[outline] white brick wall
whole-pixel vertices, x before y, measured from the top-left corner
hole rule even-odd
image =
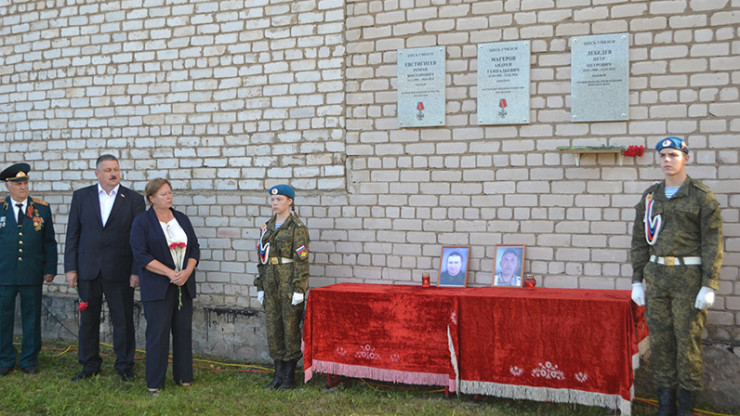
[[[297,208],[312,232],[312,287],[343,281],[417,284],[422,271],[436,273],[441,245],[472,245],[471,280],[476,285],[490,285],[494,244],[528,244],[526,267],[547,287],[629,289],[630,271],[628,255],[633,207],[643,189],[661,177],[650,149],[643,158],[624,158],[621,166],[614,155],[584,155],[576,167],[575,156],[556,151],[561,145],[652,145],[670,133],[686,137],[693,152],[689,173],[711,185],[722,204],[726,249],[718,301],[709,316],[711,338],[740,343],[740,200],[738,196],[740,43],[737,32],[740,4],[727,0],[563,0],[423,2],[327,1],[242,0],[169,5],[158,2],[114,2],[63,6],[0,0],[0,165],[27,159],[34,166],[32,192],[52,203],[61,242],[72,190],[95,182],[91,167],[100,152],[120,155],[127,184],[140,191],[151,177],[168,176],[176,186],[176,204],[190,215],[202,240],[200,302],[231,307],[256,307],[253,281],[257,258],[253,250],[258,225],[270,215],[264,190],[275,183],[289,181],[298,189]],[[570,123],[570,36],[617,32],[630,33],[630,122]],[[476,43],[527,39],[532,41],[531,125],[476,126]],[[440,45],[447,46],[447,126],[440,128],[398,129],[396,102],[396,49]],[[66,292],[59,276],[49,292]]]

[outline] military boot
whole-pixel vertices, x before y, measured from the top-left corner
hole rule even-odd
[[[693,411],[696,398],[695,392],[691,391],[685,390],[681,387],[679,394],[679,399],[678,416],[689,416],[693,415]]]
[[[283,369],[285,365],[284,361],[280,360],[275,360],[275,371],[273,379],[263,388],[268,389],[276,389],[281,386],[283,374]]]
[[[671,388],[658,388],[658,400],[659,408],[655,416],[676,416],[676,393],[675,389]]]
[[[284,363],[282,381],[282,383],[279,389],[286,390],[292,389],[296,387],[295,380],[295,372],[296,366],[298,359],[294,359],[288,361]]]

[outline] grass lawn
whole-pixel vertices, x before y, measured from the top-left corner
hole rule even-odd
[[[614,412],[603,408],[483,397],[479,400],[467,395],[445,398],[443,391],[435,388],[376,383],[368,380],[350,379],[331,389],[327,389],[325,376],[316,376],[308,383],[293,391],[268,391],[261,388],[271,380],[270,369],[262,366],[227,363],[196,357],[194,384],[190,387],[176,386],[169,377],[165,389],[156,397],[150,397],[146,392],[143,352],[137,352],[134,382],[123,382],[112,367],[114,361],[112,348],[103,345],[104,360],[101,375],[72,384],[71,379],[79,369],[76,348],[66,343],[46,340],[41,354],[38,375],[26,375],[17,368],[7,376],[0,378],[0,415],[210,415],[429,415],[594,416],[614,415]],[[638,416],[653,415],[655,407],[635,402],[632,413]],[[302,371],[296,378],[302,380]]]

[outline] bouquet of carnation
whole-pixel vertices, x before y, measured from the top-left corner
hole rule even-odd
[[[186,243],[182,242],[172,242],[169,247],[172,257],[175,263],[175,271],[178,272],[182,271],[184,264],[186,247],[187,247]],[[178,285],[178,310],[181,310],[182,306],[182,287]]]
[[[88,302],[83,301],[80,296],[79,293],[79,292],[76,288],[78,299],[78,311],[82,311],[86,310],[88,306]]]

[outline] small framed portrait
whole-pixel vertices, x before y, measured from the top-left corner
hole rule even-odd
[[[467,280],[467,274],[470,246],[443,246],[440,261],[438,286],[465,287]]]
[[[522,287],[522,283],[523,279],[526,247],[525,245],[496,245],[494,253],[495,260],[493,273],[492,286]]]

